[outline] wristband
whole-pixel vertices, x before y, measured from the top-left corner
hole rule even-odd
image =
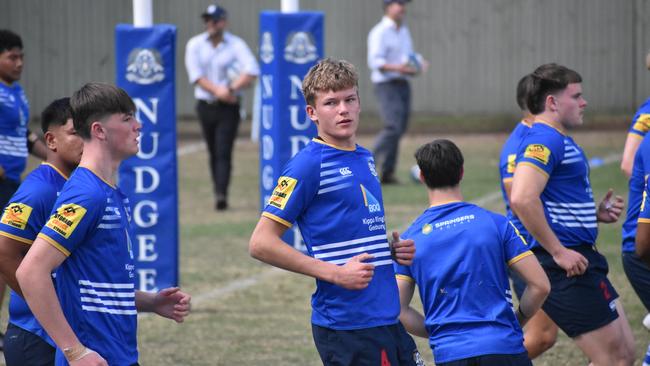
[[[66,348],[62,350],[64,355],[66,359],[69,363],[76,361],[84,357],[89,354],[95,352],[90,349],[84,346],[84,345],[80,343],[77,345],[72,347]]]

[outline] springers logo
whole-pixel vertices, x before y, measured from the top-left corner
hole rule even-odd
[[[164,70],[160,53],[154,49],[136,48],[131,51],[128,57],[128,63],[126,77],[127,80],[136,84],[147,85],[162,81],[165,77]]]
[[[314,61],[318,58],[317,50],[315,43],[311,34],[307,32],[294,32],[289,34],[284,51],[285,60],[297,64],[303,64]]]
[[[269,32],[263,32],[260,47],[260,58],[263,63],[267,64],[272,62],[274,58],[274,48],[272,40],[271,33]]]

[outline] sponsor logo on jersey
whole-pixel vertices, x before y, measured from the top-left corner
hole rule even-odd
[[[516,162],[516,154],[509,154],[507,157],[507,173],[512,174],[515,172]]]
[[[360,185],[363,198],[364,202],[364,204],[368,209],[369,213],[373,213],[381,212],[382,210],[381,204],[379,202],[363,185]]]
[[[79,205],[70,203],[60,206],[50,218],[47,223],[46,226],[67,239],[72,234],[87,211],[85,208]]]
[[[30,216],[32,212],[32,207],[22,203],[10,203],[5,209],[1,219],[0,220],[3,224],[8,225],[21,230],[24,230],[26,226]]]
[[[352,173],[349,167],[344,167],[339,169],[339,173],[343,176],[347,176],[352,174]]]
[[[650,129],[650,114],[640,114],[638,118],[635,121],[633,128],[636,131],[643,133],[647,133]]]
[[[548,163],[551,151],[545,145],[539,144],[529,144],[526,148],[524,155],[525,158],[531,158],[536,160],[546,165]]]
[[[378,173],[377,173],[375,164],[373,159],[369,159],[368,162],[368,166],[371,173],[374,177],[378,177]]]
[[[278,179],[278,183],[273,192],[269,200],[269,205],[283,210],[286,204],[294,190],[296,186],[298,181],[293,178],[283,176]]]
[[[424,235],[427,235],[431,233],[433,229],[433,226],[431,224],[427,223],[422,228],[422,230],[421,230]]]

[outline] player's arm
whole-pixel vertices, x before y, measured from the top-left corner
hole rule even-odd
[[[623,172],[627,178],[630,178],[636,153],[642,140],[642,137],[634,133],[628,133],[624,148],[620,167]]]
[[[640,220],[637,224],[637,229],[635,243],[636,249],[636,253],[646,264],[650,265],[650,219],[646,222],[641,222]]]
[[[408,332],[419,337],[427,338],[428,334],[426,330],[423,315],[411,307],[410,305],[415,289],[415,282],[410,277],[399,275],[397,277],[397,283],[399,291],[400,303],[400,311],[399,320]]]
[[[568,276],[580,275],[586,270],[588,263],[587,259],[577,252],[564,247],[553,232],[545,218],[544,210],[540,197],[548,181],[548,176],[533,166],[519,163],[516,168],[511,191],[511,206],[513,210],[529,232],[541,245],[544,249],[552,255],[556,263],[566,271]]]
[[[11,288],[22,297],[23,296],[22,291],[16,277],[16,272],[29,248],[29,244],[14,239],[7,236],[2,232],[0,232],[0,274]]]
[[[43,160],[47,159],[46,158],[48,149],[45,145],[43,141],[39,138],[37,134],[29,130],[27,132],[28,147],[28,151],[33,155]]]
[[[281,238],[288,227],[263,215],[255,228],[249,243],[249,251],[251,256],[261,261],[283,269],[313,277],[325,281],[330,282],[347,289],[357,290],[366,288],[372,279],[374,272],[374,265],[362,262],[373,257],[369,253],[363,253],[351,258],[345,265],[340,266],[316,259],[306,255],[286,244]]]
[[[232,94],[236,93],[240,90],[247,88],[256,80],[259,73],[259,66],[255,57],[248,46],[242,41],[235,44],[237,57],[242,67],[242,72],[236,79],[232,81],[228,87]]]
[[[106,361],[97,354],[83,346],[70,326],[64,315],[59,301],[57,297],[51,277],[51,272],[56,268],[66,259],[66,255],[38,236],[16,272],[16,277],[23,291],[24,297],[35,316],[59,348],[66,351],[66,357],[72,366],[83,365],[107,365]]]
[[[526,283],[526,287],[520,299],[519,306],[517,313],[517,318],[522,326],[540,309],[544,302],[550,291],[550,283],[546,274],[539,263],[537,259],[534,255],[528,255],[509,265]]]
[[[190,309],[191,296],[181,291],[179,287],[172,287],[161,290],[157,293],[152,293],[141,291],[135,291],[135,301],[138,312],[153,312],[163,317],[171,319],[179,323],[183,322],[185,317],[189,315]]]
[[[185,58],[185,64],[190,83],[195,84],[199,86],[216,97],[218,99],[230,103],[236,103],[236,96],[232,95],[226,86],[218,85],[212,82],[206,77],[204,75],[203,69],[199,61],[199,52],[198,45],[191,41],[186,45]]]

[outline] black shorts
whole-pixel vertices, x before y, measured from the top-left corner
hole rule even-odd
[[[401,323],[393,325],[383,326],[354,330],[337,330],[321,327],[312,323],[312,331],[315,344],[324,365],[329,366],[374,366],[390,364],[392,366],[419,366],[424,365],[414,341],[401,324]]]
[[[622,260],[624,271],[634,290],[647,310],[650,311],[650,267],[644,262],[633,252],[622,252]]]
[[[439,366],[532,366],[532,363],[526,352],[518,354],[492,354],[473,357],[442,363],[435,363]]]
[[[46,342],[40,337],[19,327],[9,323],[4,340],[4,355],[6,366],[43,366],[54,365],[55,361],[55,348]]]
[[[566,271],[557,265],[550,254],[541,248],[535,248],[533,251],[548,276],[551,286],[551,291],[542,308],[545,312],[569,337],[573,338],[585,333],[601,328],[618,318],[616,307],[616,301],[618,294],[608,279],[608,265],[605,257],[601,254],[591,245],[584,245],[570,248],[583,255],[590,262],[584,274],[579,276],[567,277]]]

